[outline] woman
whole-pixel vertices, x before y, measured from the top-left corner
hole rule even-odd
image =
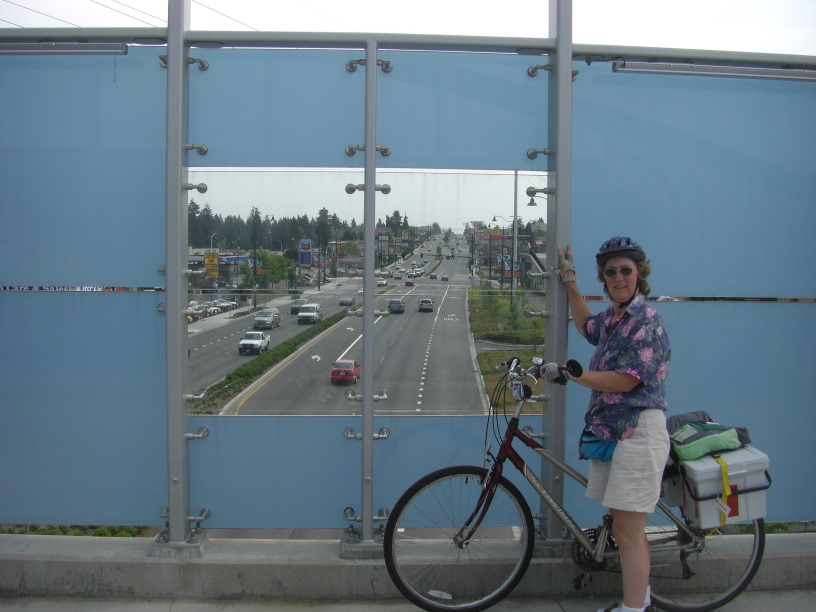
[[[595,435],[601,444],[582,444],[581,457],[586,459],[590,449],[609,441],[615,445],[609,461],[590,459],[587,497],[602,500],[613,518],[613,536],[619,548],[623,579],[623,603],[597,612],[647,610],[650,606],[649,581],[650,559],[645,533],[646,515],[653,511],[659,497],[661,479],[669,450],[669,441],[665,421],[665,382],[671,354],[669,339],[660,316],[645,300],[649,293],[647,278],[651,269],[643,249],[628,237],[615,237],[603,243],[596,255],[598,277],[612,304],[599,314],[593,316],[577,286],[571,246],[567,245],[565,253],[559,246],[559,267],[555,271],[564,284],[577,330],[596,348],[589,365],[580,377],[570,379],[592,390],[589,408],[585,415],[586,429],[582,439]]]

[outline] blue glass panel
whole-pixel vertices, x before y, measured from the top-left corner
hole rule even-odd
[[[115,286],[163,286],[164,280],[155,270],[164,260],[165,160],[165,109],[166,71],[159,66],[158,57],[164,48],[132,48],[126,56],[1,56],[0,61],[0,88],[2,92],[0,123],[3,142],[0,155],[0,260],[16,262],[0,271],[0,285]]]
[[[164,293],[134,292],[0,292],[0,330],[3,340],[0,362],[2,374],[2,401],[0,405],[0,462],[7,468],[0,471],[0,523],[161,525],[160,511],[167,498],[164,326],[164,316],[156,312],[156,305],[163,300]]]
[[[543,61],[541,57],[503,54],[417,52],[381,52],[381,58],[392,62],[392,72],[378,74],[377,143],[392,148],[390,157],[377,156],[377,164],[381,167],[521,170],[545,170],[546,159],[542,154],[532,161],[526,154],[528,148],[543,149],[549,147],[547,127],[547,74],[543,70],[535,78],[527,75],[527,68]]]
[[[811,267],[816,258],[816,146],[816,83],[724,77],[612,73],[610,63],[598,63],[575,65],[581,72],[574,84],[574,147],[572,237],[579,269],[590,271],[598,245],[612,235],[632,235],[644,245],[653,263],[652,289],[655,294],[687,296],[750,296],[815,297],[816,279]]]
[[[365,69],[347,72],[346,62],[364,57],[364,51],[346,50],[326,50],[236,49],[216,50],[195,49],[192,55],[210,62],[207,71],[190,70],[189,138],[192,142],[206,144],[210,151],[204,156],[190,154],[190,166],[275,167],[359,167],[363,165],[363,155],[347,156],[345,150],[346,145],[364,143],[364,115]]]

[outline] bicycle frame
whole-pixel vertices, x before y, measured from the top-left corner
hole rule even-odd
[[[512,464],[524,477],[582,547],[598,562],[602,561],[606,555],[607,537],[609,526],[606,522],[602,525],[595,545],[588,539],[584,532],[567,511],[553,496],[512,445],[515,439],[519,440],[546,460],[561,470],[583,486],[587,485],[587,478],[519,429],[519,418],[525,399],[520,399],[517,403],[513,417],[509,421],[502,443],[483,484],[483,489],[473,512],[457,535],[457,539],[460,546],[472,538],[479,527],[491,504],[497,485],[502,474],[505,461],[509,460]],[[669,547],[665,550],[697,550],[697,534],[673,515],[662,502],[658,502],[659,508],[666,510],[665,515],[673,521],[677,528],[686,534],[689,544]],[[650,547],[660,544],[662,540],[650,540]],[[485,460],[490,461],[489,453]],[[467,530],[467,536],[461,536]]]

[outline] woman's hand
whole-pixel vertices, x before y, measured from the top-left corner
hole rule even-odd
[[[562,283],[575,282],[576,278],[574,262],[571,248],[571,244],[568,244],[565,251],[559,246],[557,250],[559,263],[557,270],[560,279]],[[555,272],[556,268],[552,267],[551,271]]]

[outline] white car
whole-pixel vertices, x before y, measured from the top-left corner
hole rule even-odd
[[[270,339],[268,335],[262,332],[256,331],[251,331],[244,334],[244,335],[239,342],[238,348],[239,354],[252,353],[260,354],[265,350],[269,350],[270,343]]]
[[[377,281],[377,285],[380,286],[386,286],[387,284],[387,280],[384,278],[378,278]]]

